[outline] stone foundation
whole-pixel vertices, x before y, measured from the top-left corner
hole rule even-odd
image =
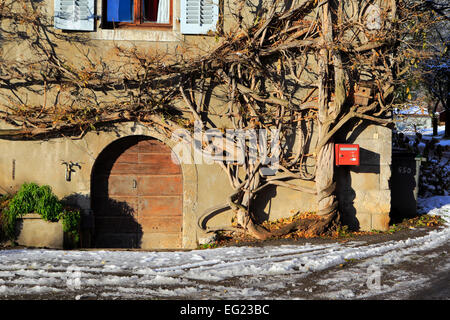
[[[392,135],[392,131],[388,128],[375,125],[364,125],[347,131],[348,135],[339,137],[339,143],[344,143],[359,144],[360,148],[360,166],[341,166],[336,168],[337,182],[337,193],[340,205],[340,210],[343,215],[344,223],[348,225],[354,230],[368,231],[375,230],[385,231],[389,229],[390,214],[391,206],[391,193],[389,185],[389,181],[391,176],[391,166],[392,150],[391,145]]]

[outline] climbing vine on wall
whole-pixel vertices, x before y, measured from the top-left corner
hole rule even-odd
[[[257,129],[276,129],[280,134],[279,142],[274,144],[274,136],[267,138],[267,155],[273,155],[278,150],[279,163],[277,175],[267,176],[261,173],[267,163],[249,161],[248,155],[243,163],[215,160],[227,175],[234,191],[227,202],[209,209],[199,219],[198,227],[210,231],[217,231],[207,227],[208,218],[230,209],[235,212],[237,227],[222,227],[238,232],[247,232],[260,240],[274,235],[257,223],[251,209],[260,192],[273,185],[309,193],[317,197],[319,219],[313,219],[306,227],[303,222],[295,222],[282,230],[286,232],[302,228],[318,235],[339,222],[338,204],[335,194],[333,155],[333,140],[336,133],[348,124],[355,126],[365,121],[384,126],[391,125],[390,110],[395,101],[395,92],[411,66],[410,60],[420,58],[421,52],[407,43],[415,31],[424,29],[431,21],[432,10],[424,7],[422,1],[394,0],[366,1],[299,0],[290,2],[276,0],[269,2],[265,9],[254,12],[249,21],[245,1],[238,1],[228,17],[235,20],[235,26],[210,38],[211,50],[188,44],[178,46],[170,53],[117,44],[107,57],[94,54],[87,35],[60,32],[53,27],[44,5],[28,0],[20,1],[2,1],[0,8],[2,24],[3,54],[0,63],[0,96],[3,102],[0,117],[10,127],[0,131],[1,138],[11,139],[40,139],[65,136],[81,138],[89,131],[106,130],[116,123],[132,121],[157,128],[169,136],[177,129],[193,130],[195,122],[206,128],[215,126],[208,118],[213,111],[208,105],[206,97],[220,87],[227,111],[219,116],[229,120],[229,127],[236,130]],[[7,50],[19,44],[28,55],[8,58]],[[294,133],[299,141],[294,150],[288,150],[283,143]],[[295,183],[302,180],[315,181],[315,188],[307,188]],[[312,130],[317,130],[317,141],[312,145]],[[211,142],[201,141],[201,148],[211,148]],[[369,91],[369,96],[360,97],[363,87]],[[246,156],[252,147],[247,143],[244,147]],[[77,53],[77,59],[70,58],[68,51]],[[231,150],[237,146],[228,142]],[[30,99],[37,94],[41,99]]]

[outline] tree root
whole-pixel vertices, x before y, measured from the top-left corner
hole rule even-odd
[[[252,219],[248,219],[245,229],[249,235],[259,240],[265,240],[274,237],[282,237],[292,232],[303,231],[307,237],[318,236],[330,230],[336,229],[340,222],[340,216],[338,210],[333,210],[332,212],[317,219],[317,218],[298,219],[276,230],[270,231],[259,225],[254,223]]]
[[[227,211],[231,208],[230,203],[212,207],[200,217],[198,221],[198,226],[203,230],[209,232],[214,232],[219,230],[237,232],[246,234],[258,240],[266,240],[275,237],[281,237],[293,232],[303,231],[307,237],[318,236],[330,230],[336,229],[340,224],[340,213],[335,209],[325,215],[314,218],[298,219],[276,230],[270,231],[262,226],[255,223],[249,215],[247,210],[241,206],[233,206],[237,214],[238,224],[243,228],[227,227],[206,228],[206,221],[212,217],[222,212]]]

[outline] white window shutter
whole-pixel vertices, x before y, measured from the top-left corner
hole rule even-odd
[[[216,27],[219,15],[219,9],[218,0],[181,0],[181,33],[186,34],[206,34],[210,31],[216,31]]]
[[[54,24],[55,28],[66,30],[93,31],[95,19],[94,18],[94,0],[54,0]]]

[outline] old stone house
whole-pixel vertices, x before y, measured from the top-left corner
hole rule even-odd
[[[15,191],[22,183],[31,181],[41,184],[48,184],[58,196],[83,208],[83,229],[93,237],[83,245],[97,247],[180,248],[195,248],[204,234],[197,226],[197,220],[207,209],[225,201],[232,192],[227,177],[218,165],[203,163],[199,164],[173,161],[171,151],[176,143],[156,128],[134,122],[120,123],[108,131],[90,131],[80,139],[60,138],[29,140],[0,139],[0,193]],[[90,47],[95,54],[107,58],[117,43],[151,49],[174,50],[179,44],[192,43],[205,52],[216,43],[210,33],[218,26],[226,31],[232,27],[233,1],[179,0],[43,0],[46,11],[54,20],[55,32],[80,34],[89,39]],[[343,130],[337,142],[360,144],[360,166],[338,166],[336,175],[337,193],[344,222],[362,230],[387,230],[389,221],[390,199],[391,129],[373,124],[366,124],[353,131]],[[262,195],[256,210],[263,219],[276,219],[289,216],[296,211],[316,211],[316,198],[308,194],[273,186]],[[225,105],[218,97],[212,97],[209,103],[215,114],[209,120],[217,124],[224,121],[220,114],[225,112]],[[3,45],[3,53],[9,59],[19,59],[26,54],[19,43]],[[217,216],[208,222],[211,226],[230,224],[231,211]],[[57,48],[73,58],[77,60],[77,52],[69,45],[62,43]],[[248,16],[261,8],[261,1],[247,1]],[[42,102],[43,95],[26,97]],[[1,123],[1,129],[11,128],[7,123]],[[115,97],[102,97],[113,101]],[[305,181],[304,186],[314,183]]]

